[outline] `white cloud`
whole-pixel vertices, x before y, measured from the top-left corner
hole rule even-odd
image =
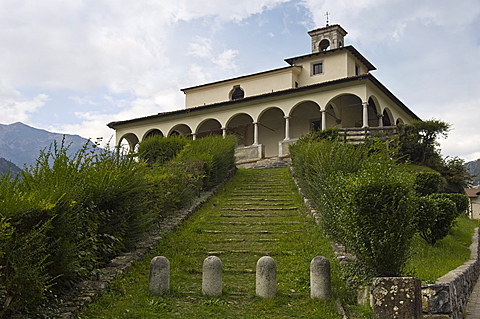
[[[227,50],[223,52],[222,52],[214,62],[217,65],[222,69],[225,70],[229,70],[233,71],[237,70],[237,66],[235,63],[235,59],[238,54],[238,51],[234,50]]]
[[[0,114],[2,114],[2,123],[25,122],[30,118],[31,114],[39,110],[49,99],[48,95],[44,94],[39,94],[31,98],[25,97],[18,91],[3,85],[0,81]]]

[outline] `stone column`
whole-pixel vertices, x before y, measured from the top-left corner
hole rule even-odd
[[[395,319],[418,319],[423,318],[422,309],[422,301],[421,282],[419,279],[411,277],[381,277],[377,278],[374,278],[372,287],[373,305],[373,319],[386,319],[390,318]]]
[[[326,300],[330,297],[331,285],[330,263],[328,259],[322,256],[318,256],[313,258],[311,262],[310,269],[311,297],[313,299],[317,299]]]
[[[276,263],[273,258],[268,256],[264,256],[259,259],[257,263],[256,270],[256,295],[265,298],[274,298],[276,295]]]
[[[150,292],[154,295],[161,295],[167,293],[170,289],[170,267],[169,260],[165,257],[161,256],[157,256],[152,259],[150,265],[150,269],[149,288]]]
[[[222,129],[222,137],[225,138],[227,134],[227,128],[225,127],[220,128]]]
[[[213,297],[217,297],[222,295],[222,286],[223,288],[222,280],[222,263],[219,257],[213,256],[208,256],[204,261],[203,265],[202,286],[202,293],[207,296]]]
[[[254,145],[258,145],[258,122],[253,122],[254,128]]]
[[[384,126],[383,123],[383,114],[378,114],[378,125],[379,127],[383,127]]]
[[[284,116],[285,122],[285,136],[284,140],[289,140],[290,138],[290,117],[288,116]]]
[[[196,140],[196,136],[197,134],[196,133],[192,133],[192,140]]]
[[[326,110],[321,110],[321,126],[322,124],[321,130],[325,130],[327,129],[326,124],[327,126],[326,121]]]
[[[362,103],[363,107],[363,128],[368,127],[368,102],[364,102]]]

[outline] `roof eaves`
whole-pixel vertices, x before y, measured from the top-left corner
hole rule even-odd
[[[188,90],[199,88],[208,86],[227,82],[240,80],[249,77],[268,74],[268,73],[272,73],[284,70],[289,69],[295,68],[295,66],[291,65],[288,66],[279,68],[260,72],[247,75],[240,76],[235,78],[231,78],[214,82],[199,85],[191,87],[180,89],[183,93],[184,92]]]
[[[346,50],[353,54],[356,58],[364,64],[368,69],[370,71],[376,70],[376,67],[372,64],[357,50],[352,46],[350,45],[348,46],[342,47],[330,50],[317,52],[295,57],[284,59],[286,60],[284,61],[293,66],[294,64],[294,60],[309,58],[310,57],[324,55],[343,50]]]

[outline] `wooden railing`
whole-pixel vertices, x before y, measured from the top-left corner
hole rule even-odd
[[[363,142],[367,140],[375,139],[376,138],[383,141],[392,139],[394,137],[398,134],[398,130],[397,126],[385,126],[383,127],[376,127],[354,128],[343,128],[339,129],[339,135],[343,136],[344,140],[351,142]]]

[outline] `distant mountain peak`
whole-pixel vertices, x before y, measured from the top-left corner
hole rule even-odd
[[[34,165],[41,151],[50,146],[55,141],[60,142],[65,138],[66,145],[70,145],[69,148],[71,154],[82,148],[89,140],[76,135],[57,133],[53,133],[46,130],[32,127],[21,122],[16,122],[11,124],[0,124],[0,156],[20,167]]]

